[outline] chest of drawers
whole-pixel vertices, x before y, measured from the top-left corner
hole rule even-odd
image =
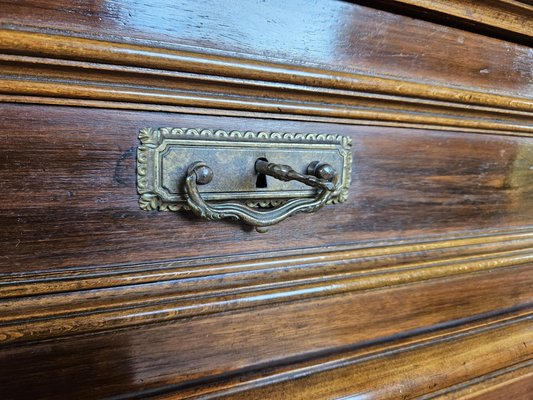
[[[0,1],[0,185],[3,197],[0,209],[0,399],[200,398],[257,399],[410,398],[531,398],[532,388],[533,129],[532,52],[527,27],[531,25],[531,7],[524,2],[495,1],[481,7],[461,2],[380,1],[374,4],[327,1],[206,2],[158,0],[38,1]],[[347,202],[327,205],[317,212],[296,214],[261,233],[233,221],[206,221],[187,211],[167,212],[141,210],[137,188],[139,130],[148,127],[174,127],[246,132],[287,132],[348,136],[351,140],[351,181]]]

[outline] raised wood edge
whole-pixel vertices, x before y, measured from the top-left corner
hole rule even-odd
[[[421,400],[456,400],[493,399],[512,398],[517,399],[516,395],[521,395],[515,392],[511,393],[511,390],[520,385],[524,385],[525,394],[529,395],[533,393],[533,359],[520,363],[511,365],[510,367],[504,368],[485,375],[476,377],[470,380],[444,389],[421,398]]]
[[[0,29],[0,58],[6,71],[0,78],[0,101],[91,106],[89,101],[105,102],[105,107],[153,110],[158,107],[202,108],[239,112],[282,114],[289,119],[292,115],[324,118],[328,120],[370,121],[419,127],[433,126],[477,131],[533,135],[533,100],[517,96],[492,93],[475,89],[453,87],[360,74],[256,61],[239,58],[49,34]],[[165,87],[156,78],[165,78]]]
[[[529,43],[531,43],[533,28],[533,6],[525,2],[512,0],[492,0],[480,2],[473,0],[463,1],[465,0],[380,0],[379,2],[386,6],[396,5],[398,8],[402,7],[412,11],[417,11],[420,13],[428,13],[440,17],[439,20],[444,20],[446,16],[453,21],[457,20],[467,22],[473,27],[486,27],[497,32],[506,32],[515,35],[505,36],[512,40],[517,34],[521,37],[529,39]]]
[[[192,387],[174,386],[163,387],[156,393],[143,393],[143,398],[162,399],[262,399],[266,398],[289,399],[351,398],[364,393],[370,398],[418,398],[422,399],[459,398],[463,397],[441,397],[443,393],[451,394],[454,389],[497,376],[501,372],[509,372],[515,367],[530,366],[533,355],[533,337],[530,333],[533,326],[533,315],[530,309],[522,312],[507,314],[446,329],[423,333],[395,340],[331,354],[265,370],[246,372],[231,377],[218,379],[213,382],[200,382]],[[136,398],[137,394],[132,394],[126,398]]]
[[[125,327],[235,311],[250,308],[402,285],[467,274],[486,272],[518,266],[526,267],[533,265],[533,231],[523,231],[514,233],[396,245],[383,245],[365,248],[347,248],[288,255],[256,258],[246,257],[236,260],[227,259],[189,260],[141,265],[117,266],[50,272],[4,275],[0,285],[0,343],[4,344],[46,339]]]
[[[204,108],[141,103],[115,102],[106,101],[32,96],[4,95],[0,94],[0,103],[24,104],[51,105],[75,107],[86,107],[108,109],[131,110],[188,114],[250,118],[257,118],[279,120],[290,120],[310,122],[320,122],[351,125],[379,126],[418,129],[489,134],[522,137],[533,137],[533,133],[523,132],[519,130],[515,130],[513,125],[505,127],[500,125],[496,127],[479,127],[479,124],[464,124],[460,127],[449,125],[440,125],[429,119],[425,122],[408,122],[410,118],[406,118],[406,122],[390,121],[375,119],[356,119],[310,115],[301,115],[289,113],[275,113],[251,111],[232,110],[217,108]],[[477,129],[471,126],[478,126]]]

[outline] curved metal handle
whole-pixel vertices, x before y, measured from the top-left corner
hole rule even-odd
[[[256,227],[257,232],[266,232],[265,227],[275,224],[298,212],[314,212],[323,207],[334,193],[336,188],[337,175],[335,170],[330,165],[317,162],[310,163],[307,176],[296,172],[290,166],[271,163],[259,159],[255,166],[257,173],[262,173],[283,181],[297,180],[309,186],[319,189],[316,197],[309,199],[293,199],[272,210],[256,210],[239,203],[208,204],[201,196],[197,186],[207,184],[213,179],[213,172],[209,166],[203,162],[199,161],[193,163],[189,166],[185,182],[185,188],[188,195],[187,201],[193,212],[203,218],[211,220],[219,220],[223,218],[239,219],[247,224]]]

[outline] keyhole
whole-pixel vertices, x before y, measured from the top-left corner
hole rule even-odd
[[[267,188],[267,178],[265,174],[260,173],[257,175],[256,184],[256,188]],[[261,160],[267,162],[269,161],[266,158],[262,157],[257,160]]]

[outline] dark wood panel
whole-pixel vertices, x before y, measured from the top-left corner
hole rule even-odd
[[[146,325],[137,329],[110,331],[106,333],[71,337],[66,339],[0,347],[0,393],[2,398],[61,398],[68,392],[72,397],[88,399],[143,391],[143,397],[152,390],[182,393],[209,390],[210,383],[221,388],[238,384],[241,375],[250,372],[268,375],[273,368],[300,368],[287,365],[303,361],[321,364],[326,356],[343,357],[347,351],[369,353],[374,345],[380,352],[386,350],[389,342],[401,339],[419,341],[416,335],[425,333],[438,337],[446,330],[461,332],[467,330],[466,322],[484,326],[484,318],[494,316],[505,321],[509,317],[504,314],[513,310],[527,315],[527,304],[531,303],[532,267],[524,266],[423,282],[380,289],[254,308],[211,316],[181,319],[168,324]],[[483,365],[501,369],[510,360],[519,361],[523,354],[496,351]],[[474,369],[462,376],[463,381],[475,376],[478,370]],[[50,333],[54,330],[58,322],[48,322]],[[520,351],[528,352],[520,343]],[[305,389],[303,385],[293,394]],[[472,350],[468,345],[463,351]]]
[[[93,269],[93,274],[85,277],[69,270],[54,274],[40,274],[42,279],[22,279],[21,285],[12,285],[13,294],[27,294],[26,297],[11,297],[0,301],[0,344],[8,344],[26,342],[135,326],[150,323],[165,322],[233,312],[254,307],[275,307],[288,302],[317,300],[325,297],[409,284],[414,285],[427,281],[476,273],[503,271],[510,267],[525,268],[533,262],[529,249],[531,245],[528,241],[512,240],[507,243],[498,243],[496,252],[481,246],[468,246],[463,249],[451,246],[440,253],[442,258],[434,259],[439,251],[400,252],[395,254],[393,246],[381,250],[392,250],[393,253],[379,252],[380,248],[291,257],[232,263],[217,263],[217,259],[211,259],[212,264],[199,265],[183,262],[176,265],[161,265],[150,270],[132,267],[121,273],[114,268]],[[531,285],[528,276],[519,273],[512,276],[523,280],[518,287],[512,283],[512,304],[500,299],[497,306],[517,306],[530,300],[526,291],[522,297],[522,289]],[[9,294],[11,277],[6,277],[1,288]],[[458,256],[466,249],[467,253],[483,252],[476,255]],[[507,245],[518,250],[504,251]],[[420,245],[405,245],[413,249]],[[453,304],[454,300],[445,300]]]
[[[424,345],[391,352],[381,357],[372,354],[367,357],[343,359],[331,366],[312,366],[295,372],[271,376],[256,381],[251,385],[244,384],[241,388],[224,390],[202,399],[230,399],[257,400],[266,398],[308,400],[337,399],[364,396],[371,399],[383,399],[400,400],[416,398],[431,398],[431,392],[447,386],[460,383],[470,376],[477,377],[489,374],[498,369],[514,362],[526,362],[532,355],[530,347],[532,343],[531,329],[532,325],[531,317],[495,327],[485,327],[473,332],[464,332],[451,338],[446,338]],[[181,392],[158,398],[177,399],[183,398]],[[528,400],[527,396],[519,400]]]
[[[380,7],[385,10],[413,17],[463,29],[482,34],[529,45],[533,44],[532,34],[533,30],[533,4],[527,1],[491,0],[478,1],[472,0],[460,1],[462,0],[356,0],[360,4],[365,4],[371,7]]]
[[[259,0],[226,2],[185,0],[133,1],[109,0],[88,1],[5,0],[0,2],[2,10],[0,21],[6,28],[20,24],[41,29],[74,32],[87,36],[118,41],[151,41],[158,46],[210,50],[271,61],[281,61],[301,65],[319,65],[338,70],[357,71],[401,77],[411,80],[431,80],[447,85],[477,87],[505,93],[510,91],[528,97],[532,92],[531,52],[527,47],[346,2],[330,1],[279,0],[264,2]]]
[[[0,399],[196,398],[262,398],[319,399],[362,395],[372,398],[444,397],[498,398],[510,393],[526,398],[531,390],[533,286],[533,145],[531,117],[533,89],[532,53],[529,47],[372,8],[373,2],[310,1],[80,0],[0,0],[0,187],[3,197],[0,207]],[[297,215],[261,234],[231,222],[205,222],[189,214],[140,211],[135,179],[137,132],[145,126],[199,127],[232,130],[313,132],[350,135],[354,142],[353,182],[348,203],[325,207],[316,214]],[[531,9],[514,1],[489,0],[482,9],[505,3],[505,10]],[[505,19],[500,28],[524,33],[523,24]],[[435,7],[445,2],[405,1]],[[458,10],[468,20],[468,0]]]
[[[364,240],[417,236],[488,228],[525,226],[532,223],[533,144],[532,139],[401,129],[249,119],[39,106],[5,105],[0,125],[3,147],[0,170],[0,180],[4,195],[0,220],[0,263],[2,272],[10,272],[102,264],[136,262],[243,252],[256,252],[274,248],[278,250],[348,243]],[[185,126],[245,130],[320,132],[351,135],[354,140],[354,157],[352,182],[349,203],[327,207],[318,214],[299,215],[275,227],[266,235],[251,232],[231,223],[202,221],[185,213],[145,212],[138,208],[135,180],[135,153],[138,129],[145,126]],[[201,231],[202,241],[196,237]],[[234,242],[245,247],[236,248]]]

